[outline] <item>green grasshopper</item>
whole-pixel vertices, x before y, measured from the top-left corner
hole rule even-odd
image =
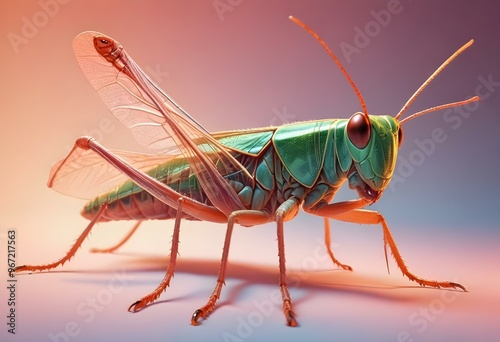
[[[136,220],[137,224],[121,242],[109,249],[94,249],[93,252],[112,252],[124,243],[137,229],[142,221],[150,219],[175,219],[174,230],[168,267],[165,276],[156,289],[131,305],[129,311],[138,311],[156,300],[169,284],[174,273],[178,251],[180,224],[182,219],[227,223],[227,228],[217,284],[207,303],[193,313],[191,323],[196,326],[213,311],[224,284],[231,237],[235,223],[248,227],[276,221],[279,259],[279,282],[286,322],[290,327],[297,324],[286,280],[285,254],[283,224],[297,215],[301,207],[306,212],[324,218],[326,248],[334,264],[346,270],[353,270],[335,258],[330,247],[329,219],[365,224],[382,224],[386,262],[388,245],[403,275],[423,286],[466,289],[458,283],[423,279],[410,272],[404,262],[382,214],[363,208],[378,201],[392,178],[399,148],[403,140],[403,124],[423,114],[476,101],[478,97],[434,107],[399,120],[406,109],[435,76],[459,54],[472,44],[472,39],[444,62],[413,95],[395,117],[369,115],[361,94],[339,61],[317,34],[296,18],[290,17],[292,21],[304,28],[323,46],[341,70],[358,96],[362,109],[347,119],[316,120],[255,129],[209,133],[154,83],[129,56],[117,41],[96,32],[84,32],[75,38],[73,46],[79,65],[110,111],[129,129],[140,144],[156,154],[140,154],[106,149],[90,137],[79,137],[69,155],[53,167],[47,185],[58,191],[75,197],[92,198],[97,191],[106,192],[88,202],[82,211],[83,216],[91,220],[88,226],[63,258],[50,264],[37,266],[27,265],[17,267],[16,271],[39,271],[53,269],[71,259],[96,223],[114,220]],[[345,181],[360,195],[358,199],[332,203],[335,194]]]

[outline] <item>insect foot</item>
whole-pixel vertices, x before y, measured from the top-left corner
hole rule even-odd
[[[289,312],[285,312],[286,319],[287,321],[287,325],[293,327],[299,326],[295,318],[295,315],[293,311],[287,311]]]
[[[465,292],[468,292],[468,290],[462,285],[458,283],[450,282],[450,285],[454,287],[452,288],[459,288]]]
[[[167,285],[166,284],[164,288],[163,282],[157,289],[148,295],[145,296],[139,300],[138,300],[129,306],[128,311],[131,312],[135,312],[133,313],[140,311],[145,308],[148,304],[152,303],[159,298],[159,297],[164,290]]]
[[[46,271],[54,268],[60,265],[64,264],[65,261],[61,262],[57,262],[52,264],[44,265],[25,265],[17,266],[14,270],[15,273],[24,272],[28,271],[26,272]]]
[[[14,268],[14,272],[16,273],[24,271],[28,271],[27,265],[20,265],[22,266],[18,266]]]
[[[430,281],[420,278],[414,279],[410,278],[410,280],[412,280],[416,281],[419,285],[424,286],[428,286],[438,288],[447,288],[460,289],[464,291],[464,292],[468,292],[466,288],[462,285],[458,283],[452,282],[447,282],[449,281],[444,282]]]
[[[200,325],[202,322],[202,320],[206,319],[214,309],[216,302],[220,295],[220,293],[219,282],[216,291],[218,290],[218,292],[214,292],[205,306],[201,308],[196,310],[193,314],[191,318],[191,324],[194,326]]]
[[[466,288],[462,285],[458,283],[446,281],[440,282],[441,281],[429,280],[418,277],[414,275],[406,269],[406,270],[403,271],[403,275],[406,275],[411,281],[415,281],[416,282],[420,285],[425,287],[426,286],[437,288],[460,289],[464,291],[464,292],[468,292]]]
[[[129,312],[137,312],[143,309],[146,305],[146,303],[145,302],[141,300],[137,300],[137,301],[130,305],[128,309]]]
[[[191,323],[194,326],[200,325],[202,320],[206,317],[205,313],[200,309],[197,309],[193,314],[192,316]]]

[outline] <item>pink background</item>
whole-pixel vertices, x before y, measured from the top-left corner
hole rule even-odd
[[[107,147],[142,151],[128,132],[112,117],[80,71],[70,46],[75,35],[86,30],[100,31],[120,41],[139,65],[168,93],[210,131],[277,125],[290,121],[349,116],[360,109],[354,93],[327,55],[310,36],[287,19],[291,13],[313,27],[342,61],[364,95],[370,113],[396,114],[415,89],[457,48],[473,37],[477,42],[442,73],[405,114],[474,95],[481,78],[500,82],[499,6],[489,0],[462,7],[457,1],[424,2],[400,0],[398,11],[382,27],[373,17],[394,1],[373,1],[354,4],[344,1],[107,1],[9,1],[0,2],[1,152],[0,243],[1,287],[0,317],[6,316],[6,238],[8,229],[17,229],[17,264],[50,262],[61,257],[87,224],[78,214],[85,201],[57,194],[45,186],[51,165],[65,156],[77,137],[91,134]],[[48,341],[73,324],[76,333],[67,341],[141,340],[263,340],[275,337],[290,340],[365,340],[376,341],[495,340],[499,334],[500,302],[497,287],[499,278],[498,131],[500,127],[498,85],[493,85],[477,109],[445,117],[442,111],[405,124],[405,139],[399,158],[408,162],[419,148],[418,140],[430,139],[432,129],[441,128],[447,138],[412,169],[396,169],[404,182],[394,182],[374,208],[384,214],[410,270],[424,277],[461,282],[470,293],[423,289],[403,278],[390,259],[391,275],[386,274],[380,227],[333,223],[336,256],[353,267],[354,273],[334,269],[324,256],[322,220],[302,214],[286,226],[286,248],[291,290],[301,328],[286,328],[280,305],[267,306],[277,288],[277,250],[274,225],[235,230],[230,253],[231,263],[219,307],[201,327],[189,326],[191,312],[205,303],[214,286],[224,236],[224,225],[184,222],[182,226],[179,264],[173,283],[158,303],[137,314],[129,314],[126,307],[156,287],[164,274],[173,222],[148,222],[117,255],[88,254],[88,248],[113,244],[130,228],[131,222],[99,224],[72,262],[50,273],[18,276],[17,335],[6,334],[5,318],[0,321],[2,341]],[[357,31],[374,29],[368,43],[346,59],[341,46],[354,45]],[[338,198],[353,198],[351,191],[343,189]],[[10,40],[23,34],[27,36],[18,46]],[[216,4],[226,4],[227,12],[217,13]],[[97,297],[98,308],[94,310],[86,303]],[[27,22],[39,25],[27,30]]]

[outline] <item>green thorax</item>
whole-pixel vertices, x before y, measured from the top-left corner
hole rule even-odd
[[[374,189],[380,190],[384,189],[392,176],[397,153],[397,145],[399,124],[390,116],[370,116],[372,131],[370,141],[364,149],[359,149],[350,142],[346,130],[348,119],[341,119],[323,120],[302,122],[284,125],[278,128],[273,137],[273,143],[276,151],[283,164],[293,177],[304,186],[309,188],[313,187],[322,170],[327,181],[334,186],[342,182],[351,168],[354,167],[366,183]]]

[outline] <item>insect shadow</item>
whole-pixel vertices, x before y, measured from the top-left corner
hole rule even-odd
[[[339,269],[309,270],[295,269],[291,268],[289,278],[292,292],[298,292],[296,303],[300,305],[317,296],[318,292],[339,295],[349,295],[357,297],[364,297],[371,300],[391,301],[403,303],[416,303],[427,302],[430,296],[434,297],[436,289],[428,287],[423,288],[431,291],[402,291],[407,289],[422,288],[419,285],[407,285],[402,277],[398,280],[391,277],[380,277],[372,276],[358,272],[350,272]],[[236,304],[245,297],[244,293],[256,286],[275,286],[280,272],[272,265],[259,265],[237,262],[232,262],[227,273],[228,282],[226,295],[222,299],[221,306]],[[116,252],[113,254],[129,257],[113,264],[111,270],[118,269],[125,273],[164,272],[170,258],[162,256],[153,256],[135,253]],[[176,277],[179,281],[179,275],[186,274],[214,277],[220,264],[218,260],[194,259],[178,259],[176,267]],[[42,272],[37,274],[50,273],[71,273],[100,274],[109,273],[110,270],[103,269],[69,270]],[[152,303],[150,306],[196,297],[205,291],[201,290],[196,292],[169,298]],[[139,280],[132,280],[128,282],[128,286],[138,286],[151,281]],[[88,278],[69,280],[73,282],[99,282],[103,280]],[[458,291],[454,289],[440,289],[437,291]],[[238,280],[238,284],[231,281]],[[147,310],[149,306],[141,310]]]

